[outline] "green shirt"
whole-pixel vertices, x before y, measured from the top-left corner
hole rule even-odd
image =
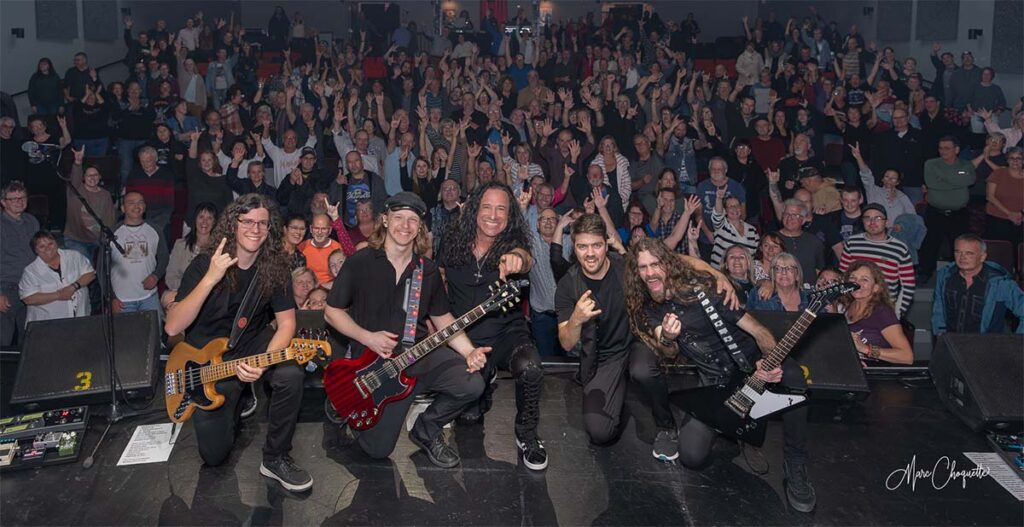
[[[927,186],[927,201],[929,205],[938,209],[948,211],[958,210],[966,206],[969,198],[969,188],[975,181],[976,177],[974,167],[969,161],[958,159],[952,164],[948,164],[940,158],[933,158],[924,163],[924,181]]]

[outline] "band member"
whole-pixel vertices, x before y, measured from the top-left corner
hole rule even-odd
[[[720,294],[714,292],[713,276],[679,263],[658,241],[646,239],[631,247],[627,260],[625,294],[630,323],[635,334],[650,346],[669,356],[681,354],[698,367],[702,385],[718,384],[727,380],[746,365],[754,364],[753,375],[769,384],[780,382],[791,390],[802,391],[807,387],[801,370],[794,360],[784,359],[781,369],[765,370],[760,357],[774,348],[777,342],[767,328],[743,310],[726,306]],[[788,501],[795,510],[808,513],[815,508],[816,498],[806,470],[807,405],[788,411],[782,415],[784,426],[785,487]],[[678,429],[682,465],[692,468],[700,467],[706,461],[717,433],[708,426],[687,414]],[[705,290],[742,353],[743,358],[734,358],[698,300],[695,286]],[[684,391],[672,395],[673,400],[687,397]]]
[[[658,432],[654,441],[653,456],[664,461],[671,461],[679,456],[676,425],[670,408],[668,389],[658,367],[657,356],[647,343],[634,337],[629,325],[622,289],[625,277],[625,263],[621,256],[608,251],[608,236],[619,236],[608,231],[604,222],[597,214],[583,214],[572,226],[572,243],[577,262],[558,283],[555,296],[555,306],[559,319],[558,336],[563,349],[572,349],[577,343],[582,342],[580,377],[584,385],[583,402],[584,426],[593,444],[606,445],[616,440],[621,433],[621,414],[626,392],[626,371],[634,382],[639,383],[650,400]],[[681,255],[680,259],[695,267],[712,272],[721,285],[729,281],[699,259]]]
[[[453,313],[467,312],[490,296],[489,286],[510,276],[527,274],[534,263],[530,252],[531,236],[528,225],[510,188],[496,181],[478,185],[463,206],[461,217],[448,230],[439,260],[444,270]],[[471,405],[459,419],[464,424],[477,423],[491,406],[492,382],[498,370],[509,371],[515,379],[517,412],[515,422],[515,437],[525,466],[533,470],[542,470],[548,465],[547,454],[537,432],[543,375],[540,356],[522,310],[512,308],[506,312],[492,312],[466,331],[476,345],[484,345],[494,348],[482,373],[486,382],[485,392],[477,405]]]
[[[387,199],[384,213],[378,217],[368,241],[369,247],[357,252],[346,261],[332,287],[324,316],[329,324],[352,340],[352,350],[354,357],[368,350],[386,358],[401,353],[400,341],[406,317],[407,288],[418,266],[422,266],[422,283],[415,340],[420,341],[429,335],[426,323],[428,319],[438,328],[445,328],[456,320],[451,313],[441,274],[434,262],[421,256],[428,253],[430,243],[425,225],[426,206],[419,196],[410,192],[401,192]],[[460,458],[443,435],[443,427],[454,419],[484,392],[484,383],[477,371],[485,365],[489,348],[476,346],[462,332],[450,341],[450,346],[435,349],[404,371],[417,380],[413,394],[385,407],[382,416],[374,427],[358,434],[356,442],[372,458],[386,458],[393,450],[408,410],[416,393],[435,392],[434,401],[417,419],[409,434],[411,441],[422,449],[432,463],[442,468],[452,468],[460,464]]]
[[[228,360],[287,347],[295,332],[295,307],[290,283],[289,260],[282,243],[283,226],[275,204],[261,194],[245,194],[228,206],[220,216],[210,238],[211,244],[203,248],[186,269],[174,303],[168,309],[165,330],[172,335],[184,332],[186,342],[199,349],[217,337],[230,337],[235,343],[223,358]],[[232,449],[240,410],[239,400],[244,384],[268,375],[272,391],[269,408],[269,420],[260,473],[279,482],[286,490],[303,491],[312,487],[312,478],[289,457],[301,401],[304,370],[294,362],[285,362],[268,368],[257,368],[242,364],[237,365],[237,376],[216,382],[216,390],[226,398],[223,406],[211,411],[198,410],[193,419],[200,455],[207,465],[215,466],[225,462]],[[276,330],[270,327],[271,320],[276,321]]]

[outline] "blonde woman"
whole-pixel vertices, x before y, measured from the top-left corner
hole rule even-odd
[[[631,193],[631,179],[628,159],[620,153],[616,141],[610,136],[605,136],[600,141],[597,154],[590,165],[600,166],[604,179],[604,183],[618,190],[619,197],[622,202],[623,210],[627,209]]]

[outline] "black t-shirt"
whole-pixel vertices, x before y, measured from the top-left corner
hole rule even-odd
[[[415,254],[396,282],[396,272],[383,249],[371,248],[362,249],[347,259],[332,287],[327,302],[331,307],[347,310],[348,315],[361,327],[370,332],[387,331],[398,335],[401,342],[406,318],[406,283],[411,283],[413,272],[420,259]],[[418,342],[430,334],[425,322],[429,316],[440,316],[450,312],[448,300],[437,265],[429,259],[423,259],[424,269],[418,320],[415,340]],[[366,346],[352,340],[354,355],[358,356]]]
[[[616,355],[627,353],[633,340],[633,336],[630,328],[623,295],[625,265],[621,257],[609,253],[610,267],[604,278],[600,280],[591,280],[583,274],[582,269],[578,270],[583,281],[585,288],[591,290],[591,298],[595,300],[596,308],[602,311],[592,322],[596,321],[596,346],[598,361],[602,362]],[[554,299],[559,324],[569,320],[579,299],[573,283],[574,277],[570,272],[558,282]]]
[[[211,291],[195,319],[185,332],[185,341],[194,346],[201,348],[215,338],[230,336],[236,314],[240,307],[250,282],[256,277],[257,268],[255,264],[248,269],[236,269],[237,287],[234,291],[230,290],[229,281],[227,276]],[[261,331],[269,325],[276,313],[296,309],[290,279],[272,298],[263,297],[252,315],[248,320],[246,327],[233,351],[226,354],[226,358],[235,358],[264,352],[266,349],[252,349],[251,345]],[[211,260],[211,255],[207,253],[200,253],[193,260],[185,271],[175,300],[181,302],[199,283],[207,271]]]
[[[445,272],[451,309],[453,315],[460,316],[486,300],[491,294],[488,286],[499,282],[499,270],[480,272],[481,278],[475,278],[478,271],[476,262],[462,266],[445,266]],[[480,346],[489,345],[510,327],[518,327],[526,322],[522,311],[518,305],[505,311],[499,310],[489,313],[465,331],[475,345]]]
[[[728,349],[699,302],[683,303],[669,301],[662,303],[649,303],[645,308],[645,316],[649,327],[653,329],[661,324],[665,315],[670,312],[674,312],[681,322],[682,332],[676,340],[679,352],[698,367],[703,378],[730,375],[738,368]],[[744,309],[734,310],[724,305],[721,295],[710,291],[709,297],[741,351],[751,365],[761,356],[755,341],[750,335],[738,328],[737,323],[745,314]]]

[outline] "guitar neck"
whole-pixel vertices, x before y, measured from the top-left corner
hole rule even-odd
[[[441,330],[436,332],[398,356],[391,361],[398,366],[399,371],[406,369],[428,353],[447,342],[456,335],[485,315],[487,311],[481,306],[477,306],[449,325]]]
[[[804,310],[800,317],[793,324],[782,338],[778,341],[776,345],[767,355],[762,358],[763,364],[763,369],[768,370],[777,369],[816,318],[817,314],[810,310]],[[746,383],[760,392],[764,390],[764,382],[751,375]]]
[[[251,367],[258,368],[264,368],[293,359],[295,355],[291,347],[282,349],[273,350],[258,354],[237,359],[226,361],[201,368],[201,374],[203,383],[214,382],[237,375],[237,365],[243,363]]]

